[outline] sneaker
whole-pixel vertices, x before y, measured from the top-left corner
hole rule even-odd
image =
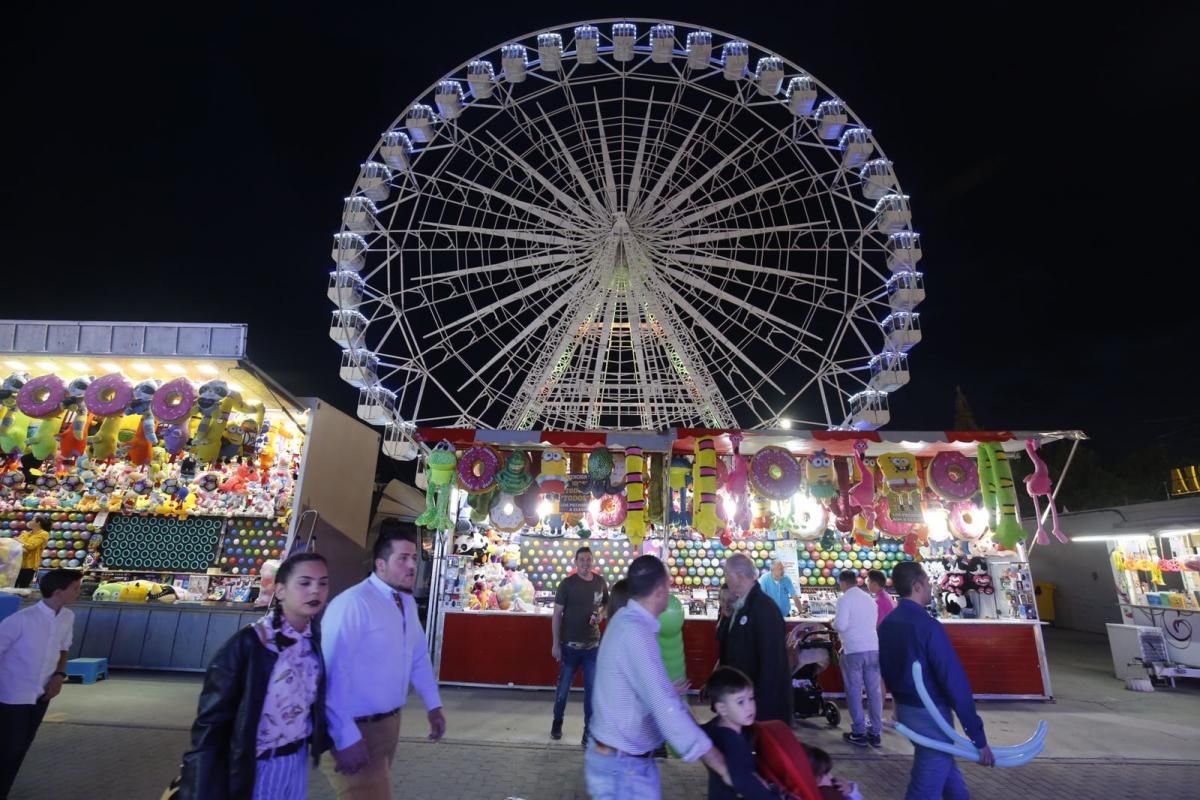
[[[881,736],[877,734],[868,734],[867,738],[869,744],[872,748],[879,749],[882,747],[882,743]]]
[[[850,744],[860,747],[867,747],[869,743],[868,737],[864,734],[848,733],[843,734],[843,739]]]
[[[562,737],[562,733],[563,721],[557,719],[553,721],[550,735],[553,740],[560,740]]]

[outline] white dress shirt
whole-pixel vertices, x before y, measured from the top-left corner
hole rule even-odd
[[[878,651],[877,619],[878,609],[875,601],[867,592],[856,586],[842,593],[838,601],[836,614],[833,624],[841,639],[843,652],[849,654]]]
[[[56,614],[45,602],[40,601],[0,621],[0,703],[16,705],[32,705],[43,695],[46,684],[56,669],[61,652],[69,650],[73,639],[73,612],[65,607]]]
[[[334,598],[321,621],[322,650],[327,670],[327,717],[332,738],[337,749],[342,750],[362,738],[354,719],[392,711],[405,705],[411,683],[428,710],[442,706],[428,651],[426,637],[419,621],[417,605],[411,594],[401,593],[404,613],[397,607],[393,589],[374,574]]]
[[[712,747],[711,741],[693,719],[667,674],[657,639],[659,621],[636,600],[631,600],[609,622],[599,648],[593,696],[593,712],[590,729],[595,740],[629,754],[638,755],[657,749],[665,740],[688,761],[695,761]]]

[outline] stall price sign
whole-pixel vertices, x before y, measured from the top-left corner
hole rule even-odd
[[[560,498],[560,512],[564,514],[586,514],[588,510],[588,505],[592,499],[589,489],[589,476],[584,473],[569,475],[565,489]]]

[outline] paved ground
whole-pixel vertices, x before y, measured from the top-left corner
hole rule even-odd
[[[1200,691],[1194,688],[1148,694],[1129,693],[1111,676],[1104,639],[1053,632],[1048,641],[1058,703],[992,703],[981,706],[992,740],[999,744],[1016,742],[1030,735],[1038,718],[1050,720],[1046,753],[1031,765],[1013,770],[987,770],[969,765],[963,770],[976,796],[987,797],[1003,790],[1009,797],[1124,797],[1196,798],[1200,781]],[[199,676],[125,673],[92,686],[70,685],[52,707],[11,797],[23,800],[74,798],[155,798],[172,776],[184,749],[199,687]],[[579,737],[579,702],[570,707],[563,742],[548,741],[549,693],[447,688],[443,693],[450,729],[448,740],[434,745],[422,740],[419,713],[408,713],[395,773],[396,797],[477,800],[585,798]],[[815,724],[802,729],[801,736],[831,751],[840,774],[859,782],[866,798],[890,798],[902,795],[911,750],[901,736],[888,733],[882,753],[862,753],[841,742],[840,733]],[[701,767],[670,761],[661,763],[666,798],[704,797],[705,776]],[[326,779],[314,772],[309,798],[332,798]]]

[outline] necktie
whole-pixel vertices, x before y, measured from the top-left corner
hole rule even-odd
[[[403,629],[406,635],[407,625],[406,612],[402,593],[398,591],[393,591],[393,599],[401,614]]]

